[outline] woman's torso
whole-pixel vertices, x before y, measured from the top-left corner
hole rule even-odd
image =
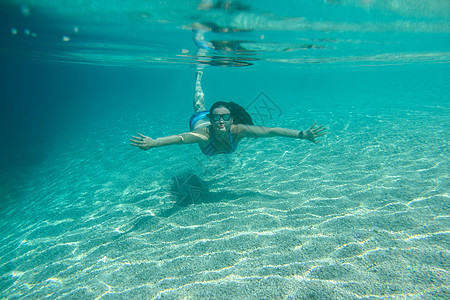
[[[230,129],[226,134],[227,135],[219,136],[214,135],[213,130],[211,126],[206,127],[201,129],[205,135],[208,139],[204,142],[200,143],[199,145],[203,153],[209,156],[220,154],[229,154],[235,152],[237,148],[237,145],[240,140],[237,135],[236,128],[233,124]]]

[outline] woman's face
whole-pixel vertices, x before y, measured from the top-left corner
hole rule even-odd
[[[233,120],[231,116],[230,112],[227,108],[223,107],[216,107],[212,112],[210,118],[211,123],[213,127],[213,129],[219,132],[226,132],[231,129],[230,128],[232,124]]]

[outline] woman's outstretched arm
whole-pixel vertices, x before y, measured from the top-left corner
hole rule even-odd
[[[139,133],[138,136],[134,136],[130,139],[131,145],[139,148],[142,150],[148,150],[153,148],[173,145],[180,144],[186,144],[199,143],[207,141],[208,137],[204,133],[200,131],[194,131],[190,132],[153,139],[149,137]]]
[[[305,139],[315,143],[320,143],[315,139],[326,134],[324,126],[315,127],[317,123],[314,123],[310,128],[304,131],[301,131],[283,128],[273,127],[265,127],[259,126],[243,125],[239,124],[237,125],[238,131],[238,136],[243,137],[253,138],[264,137],[271,137],[280,136],[285,137]]]

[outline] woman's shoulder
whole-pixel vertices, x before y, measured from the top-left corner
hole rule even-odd
[[[196,129],[194,129],[191,133],[196,135],[200,135],[204,137],[202,140],[201,144],[206,143],[208,143],[210,138],[210,132],[209,125],[208,127],[204,127]]]
[[[230,129],[230,130],[232,134],[238,135],[248,130],[253,126],[251,125],[237,124],[233,124]]]
[[[207,127],[203,127],[192,130],[191,132],[200,133],[205,133],[209,135],[210,130],[210,126],[205,126]]]
[[[247,129],[248,125],[238,124],[233,124],[230,129],[230,131],[232,135],[237,137],[238,141],[245,137],[245,133]]]

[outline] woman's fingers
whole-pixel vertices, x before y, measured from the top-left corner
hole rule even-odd
[[[132,136],[132,139],[130,139],[131,142],[136,143],[143,143],[145,139],[150,138],[142,134],[138,133],[139,136]]]
[[[153,141],[151,138],[140,133],[138,133],[137,136],[132,136],[132,138],[128,140],[130,141],[131,145],[139,148],[143,150],[147,150],[153,147],[151,142]]]
[[[142,145],[142,141],[130,140],[132,146],[138,146],[138,147]]]
[[[322,125],[316,128],[315,127],[317,124],[317,122],[315,123],[311,126],[309,130],[310,130],[312,134],[316,136],[316,137],[325,135],[326,134],[328,133],[322,131],[326,130],[327,129],[323,126]]]
[[[318,134],[324,132],[322,131],[326,130],[326,128],[320,127],[316,129],[315,132],[316,133]]]
[[[131,139],[128,141],[135,143],[141,143],[144,141],[140,138],[134,138],[136,139]]]
[[[130,141],[132,146],[135,146],[140,148],[144,145],[145,141],[144,140],[149,137],[142,134],[138,133],[139,136],[132,136],[132,139],[128,140]]]

